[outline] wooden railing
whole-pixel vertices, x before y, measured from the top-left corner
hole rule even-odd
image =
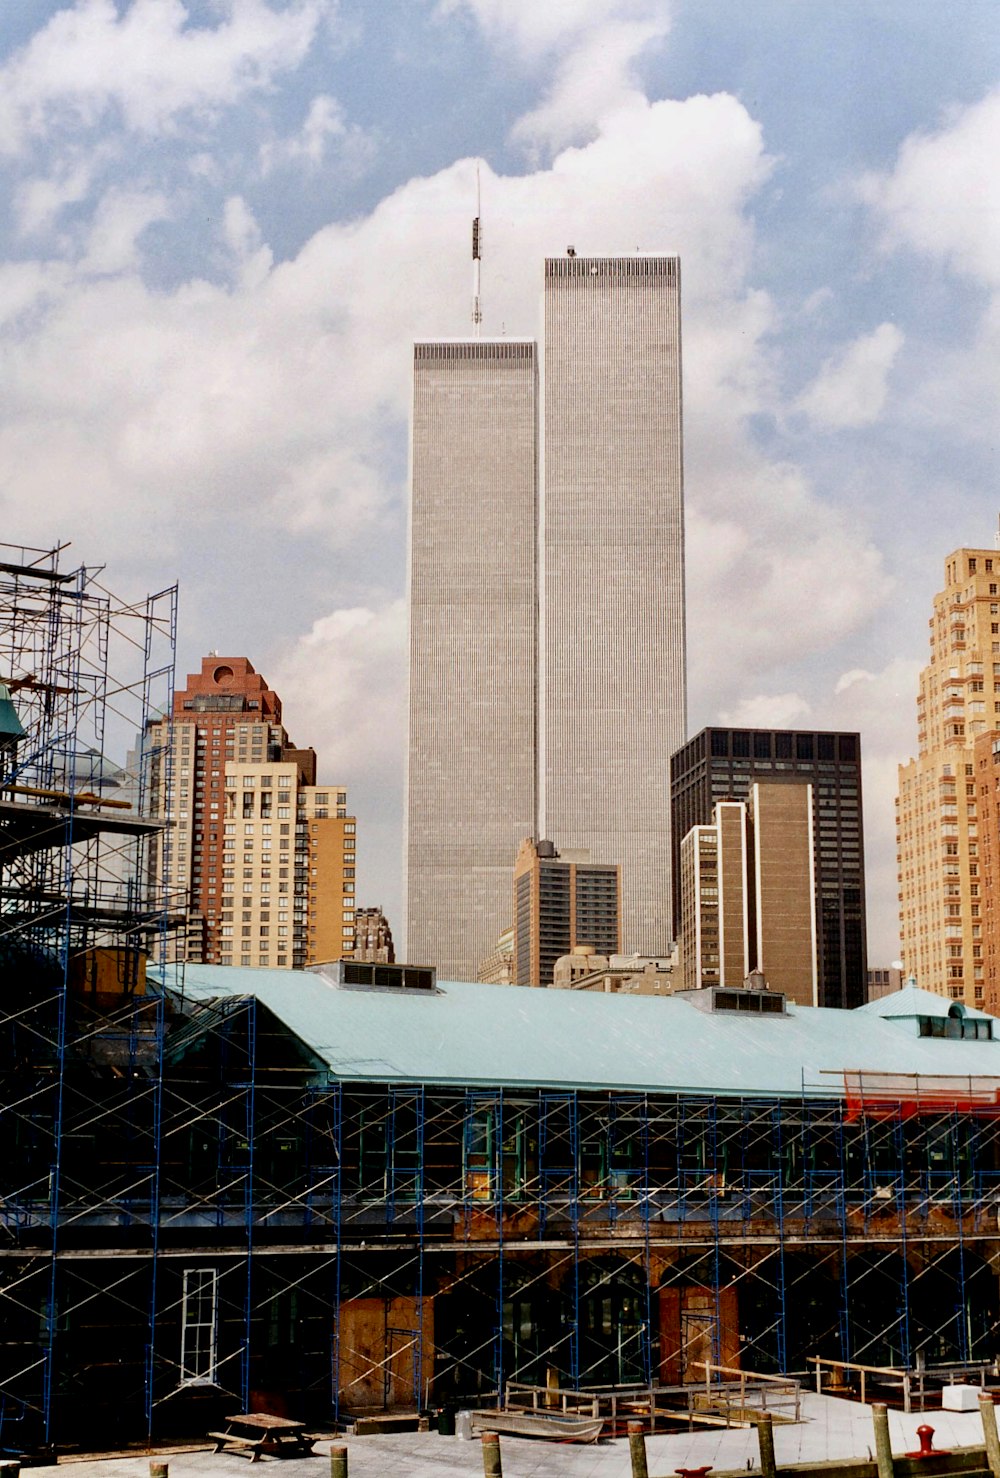
[[[668,1404],[671,1396],[676,1399],[677,1388],[664,1388],[657,1385],[582,1389],[575,1389],[507,1382],[505,1388],[505,1406],[507,1410],[552,1411],[603,1419],[614,1432],[628,1418],[648,1419],[650,1431],[655,1431],[657,1422],[672,1418],[676,1421],[679,1413]]]
[[[913,1400],[916,1395],[919,1410],[924,1410],[927,1381],[942,1385],[954,1380],[956,1375],[967,1381],[970,1375],[977,1376],[980,1387],[984,1387],[986,1376],[994,1367],[988,1362],[978,1362],[974,1364],[918,1367],[914,1369],[899,1367],[873,1367],[853,1362],[812,1356],[808,1358],[815,1366],[815,1387],[818,1394],[823,1392],[823,1369],[828,1368],[832,1376],[834,1372],[855,1372],[859,1373],[860,1402],[866,1404],[868,1377],[876,1377],[878,1384],[898,1385],[902,1393],[903,1409],[908,1415],[913,1409]]]
[[[790,1397],[794,1408],[794,1421],[799,1422],[801,1414],[801,1383],[797,1378],[773,1375],[724,1366],[710,1362],[698,1361],[692,1363],[697,1368],[705,1370],[705,1393],[711,1401],[725,1400],[731,1405],[737,1401],[743,1410],[757,1409],[756,1401],[748,1401],[747,1396],[759,1397],[759,1409],[773,1411],[782,1405],[781,1396]],[[713,1385],[713,1374],[725,1378]],[[771,1395],[770,1407],[768,1403],[769,1391]]]

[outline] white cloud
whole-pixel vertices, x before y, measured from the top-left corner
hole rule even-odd
[[[719,722],[725,725],[743,728],[788,728],[803,727],[811,714],[811,705],[802,695],[793,692],[770,695],[759,694],[743,698],[733,709],[720,711]]]
[[[412,339],[469,334],[468,220],[475,164],[464,159],[426,178],[412,178],[365,215],[320,229],[291,260],[276,263],[245,200],[233,195],[210,225],[224,280],[191,279],[175,289],[151,288],[142,277],[142,218],[155,202],[120,198],[117,236],[107,201],[103,259],[120,265],[97,276],[65,259],[0,268],[0,318],[8,319],[0,385],[0,521],[35,543],[64,532],[110,559],[142,557],[160,578],[205,558],[213,612],[235,607],[255,632],[280,630],[285,603],[298,597],[304,567],[315,581],[299,607],[315,611],[319,577],[353,590],[337,616],[322,622],[267,674],[286,695],[308,690],[312,707],[289,726],[333,764],[365,765],[357,782],[397,797],[397,812],[383,826],[398,840],[402,627],[395,597],[403,582],[401,518]],[[864,532],[819,497],[798,468],[769,460],[751,439],[747,419],[778,407],[772,343],[776,315],[768,296],[747,285],[754,243],[748,208],[771,172],[759,127],[736,99],[725,95],[650,103],[634,95],[606,116],[591,143],[562,150],[548,167],[508,177],[483,171],[485,333],[536,334],[542,256],[562,253],[571,241],[581,253],[679,252],[683,260],[690,658],[693,694],[709,720],[772,684],[787,695],[782,665],[832,648],[868,621],[890,588]],[[373,705],[373,724],[339,695],[341,690]],[[348,730],[362,736],[363,755],[343,748]]]
[[[638,96],[632,64],[647,45],[664,34],[663,29],[654,22],[623,22],[619,20],[598,26],[583,36],[558,65],[549,91],[541,103],[517,121],[511,132],[512,139],[530,147],[556,148],[581,138],[592,137],[600,123],[614,108],[622,106],[632,96]]]
[[[112,189],[106,192],[99,202],[90,225],[84,255],[79,264],[80,273],[120,273],[137,265],[139,260],[139,239],[146,227],[170,214],[166,198],[158,193]]]
[[[111,0],[77,0],[76,4],[60,9],[0,70],[0,153],[19,153],[32,138],[42,138],[54,128],[91,128],[113,110],[127,128],[151,135],[169,130],[181,114],[192,113],[210,117],[254,91],[266,89],[278,73],[297,66],[308,50],[320,21],[329,8],[328,0],[299,0],[278,11],[262,0],[240,0],[215,27],[195,26],[183,0],[135,0],[121,8]]]
[[[595,136],[602,119],[636,93],[635,62],[652,43],[663,40],[669,34],[671,9],[667,0],[548,0],[542,5],[533,0],[444,0],[439,9],[443,14],[463,10],[473,15],[489,39],[501,49],[507,49],[531,69],[543,62],[554,74],[542,102],[516,122],[511,137],[531,148],[538,146],[553,149]]]
[[[318,747],[320,782],[348,786],[348,805],[361,816],[357,889],[360,902],[384,904],[391,921],[401,920],[398,880],[402,772],[405,741],[405,657],[406,605],[401,598],[367,606],[337,609],[319,620],[299,640],[278,651],[267,667],[268,679],[282,695],[295,695],[285,704],[284,719],[294,740]]]
[[[536,61],[549,55],[552,51],[576,46],[597,28],[610,23],[657,25],[664,34],[669,29],[670,7],[668,0],[546,0],[545,5],[533,0],[440,0],[438,10],[442,15],[465,11],[471,14],[494,44],[510,46],[526,62]]]
[[[243,286],[250,290],[265,282],[273,264],[273,255],[270,249],[263,241],[259,227],[245,201],[241,197],[235,196],[225,200],[221,236],[230,252]]]
[[[883,243],[887,249],[903,245],[949,265],[955,271],[995,288],[1000,288],[1000,176],[996,168],[997,142],[1000,137],[1000,89],[971,106],[953,113],[938,131],[911,135],[902,146],[894,169],[886,174],[869,174],[859,184],[860,195],[874,211],[883,229]]]
[[[816,378],[799,397],[797,408],[805,413],[814,424],[835,429],[864,427],[874,424],[881,416],[888,393],[888,377],[904,340],[903,334],[894,324],[885,322],[869,333],[859,337],[825,360]]]
[[[66,206],[76,204],[86,199],[101,168],[114,151],[106,144],[96,144],[85,151],[69,150],[53,162],[49,173],[43,176],[31,176],[21,182],[16,191],[15,210],[19,232],[26,237],[39,235],[49,230]]]
[[[912,421],[923,428],[940,427],[952,435],[959,430],[993,448],[1000,406],[1000,178],[995,163],[1000,127],[1000,92],[998,88],[970,107],[951,111],[938,130],[913,134],[904,141],[892,170],[865,176],[856,186],[861,199],[870,207],[885,253],[905,249],[947,269],[989,295],[975,326],[965,324],[953,344],[935,341],[923,357],[923,374],[907,391],[907,405]]]
[[[355,174],[370,163],[375,151],[375,139],[356,125],[347,124],[342,106],[332,96],[321,94],[313,98],[299,132],[284,138],[268,140],[261,146],[259,158],[262,172],[266,175],[278,167],[298,166],[313,170],[318,169],[335,149],[340,164]]]
[[[269,665],[269,678],[279,691],[296,695],[294,705],[284,713],[289,730],[302,735],[320,732],[329,737],[324,748],[324,766],[332,778],[374,778],[383,773],[387,758],[395,764],[401,758],[405,720],[405,667],[406,603],[397,598],[373,607],[340,608],[323,617]]]

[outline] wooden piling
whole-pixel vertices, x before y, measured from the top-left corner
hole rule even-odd
[[[502,1478],[502,1461],[499,1434],[487,1432],[482,1434],[483,1468],[484,1478]]]
[[[1000,1478],[1000,1445],[995,1408],[992,1396],[984,1391],[978,1396],[988,1464],[992,1478]]]
[[[169,1463],[159,1460],[150,1460],[149,1465],[149,1478],[169,1478]]]
[[[771,1413],[763,1413],[758,1417],[757,1426],[761,1471],[764,1478],[776,1478],[776,1466],[773,1433],[773,1422]]]
[[[894,1478],[894,1471],[890,1437],[887,1405],[882,1402],[874,1402],[872,1406],[872,1413],[875,1441],[878,1478]]]
[[[644,1428],[642,1423],[637,1421],[628,1421],[627,1426],[632,1478],[648,1478],[648,1471],[646,1455]]]
[[[348,1450],[345,1444],[331,1445],[330,1452],[330,1478],[348,1478]]]

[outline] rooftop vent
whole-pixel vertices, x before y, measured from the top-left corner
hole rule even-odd
[[[436,968],[402,964],[396,965],[349,960],[345,959],[312,967],[313,972],[323,975],[328,981],[339,986],[410,992],[433,993],[436,988]]]
[[[706,987],[701,989],[673,993],[703,1011],[716,1013],[767,1014],[786,1014],[786,998],[783,993],[767,990],[757,989],[718,987]]]
[[[933,1037],[962,1040],[993,1040],[993,1021],[977,1018],[968,1019],[962,1006],[956,1002],[949,1009],[947,1017],[939,1016],[918,1016],[918,1028],[920,1037]]]

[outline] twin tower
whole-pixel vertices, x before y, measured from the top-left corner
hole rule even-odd
[[[671,939],[669,760],[686,736],[681,381],[680,263],[672,257],[584,258],[573,255],[545,260],[542,344],[516,340],[422,343],[415,345],[411,467],[409,709],[406,860],[407,956],[436,964],[441,979],[470,979],[512,917],[512,864],[524,836],[551,838],[563,852],[622,867],[622,945],[631,952],[661,954]]]

